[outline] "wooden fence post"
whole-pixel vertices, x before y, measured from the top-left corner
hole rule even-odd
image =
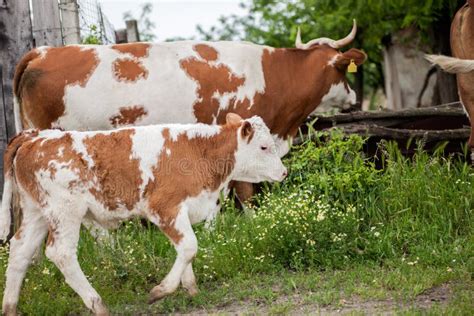
[[[32,26],[30,16],[29,0],[0,0],[0,59],[1,69],[0,80],[2,95],[0,95],[0,186],[0,192],[3,192],[3,154],[8,141],[16,133],[14,121],[13,106],[13,97],[12,80],[14,75],[15,67],[21,56],[33,48]]]
[[[41,1],[32,1],[32,9],[34,17],[33,22],[33,35],[35,42],[35,46],[53,46],[57,47],[63,45],[60,16],[58,1],[56,0],[45,0]]]
[[[128,43],[135,42],[139,42],[140,40],[138,29],[137,20],[128,20],[126,21],[127,41]]]
[[[60,0],[60,4],[59,6],[61,14],[62,27],[63,37],[63,41],[64,45],[73,44],[77,44],[81,43],[80,31],[79,16],[79,9],[78,5],[77,0]]]

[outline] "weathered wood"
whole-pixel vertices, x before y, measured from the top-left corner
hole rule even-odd
[[[2,0],[0,3],[0,62],[3,66],[2,68],[3,104],[0,115],[0,134],[2,135],[0,139],[0,165],[3,165],[3,153],[7,144],[7,140],[15,135],[12,81],[14,74],[15,66],[22,55],[29,51],[33,46],[33,40],[29,4],[29,0]],[[0,191],[3,192],[3,172],[0,175]]]
[[[138,27],[137,20],[127,20],[126,22],[127,38],[127,42],[131,43],[132,42],[139,42],[140,40],[138,29]]]
[[[62,25],[63,41],[65,45],[81,43],[80,31],[79,14],[79,8],[76,0],[60,0],[59,8],[61,13],[62,21]]]
[[[118,44],[125,43],[129,42],[127,40],[127,30],[125,29],[118,29],[120,30],[115,30],[115,42]]]
[[[360,111],[348,113],[343,113],[330,116],[319,114],[313,116],[308,119],[308,121],[314,120],[316,118],[318,119],[318,123],[325,122],[343,123],[346,122],[354,122],[362,120],[394,119],[402,120],[401,119],[420,117],[431,116],[463,117],[465,117],[465,114],[460,105],[461,104],[457,102],[450,106],[443,106],[407,109],[396,111],[372,111],[362,112]],[[453,106],[458,104],[459,106]]]
[[[425,130],[403,129],[389,128],[380,126],[373,124],[350,124],[352,125],[341,126],[337,126],[337,128],[342,129],[345,133],[352,134],[357,134],[370,137],[375,136],[391,139],[397,139],[422,138],[428,141],[440,141],[456,139],[467,139],[470,134],[470,128],[466,128],[442,130]]]
[[[60,16],[58,0],[43,0],[41,1],[32,1],[33,21],[33,35],[35,42],[35,46],[62,46],[63,44]]]

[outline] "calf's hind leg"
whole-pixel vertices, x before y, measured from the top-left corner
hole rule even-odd
[[[47,225],[45,221],[41,216],[40,211],[30,211],[25,207],[21,226],[15,235],[10,241],[10,251],[8,265],[6,273],[6,284],[3,299],[2,311],[6,315],[16,315],[16,306],[18,302],[21,286],[28,267],[37,249],[39,249],[47,233]]]
[[[63,220],[51,226],[50,234],[52,235],[46,249],[46,255],[58,268],[64,276],[67,284],[80,296],[87,307],[97,315],[108,315],[108,312],[99,295],[90,284],[80,267],[77,257],[77,247],[80,231],[81,221],[76,219],[64,220]]]

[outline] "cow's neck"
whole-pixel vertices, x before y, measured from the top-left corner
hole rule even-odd
[[[272,52],[266,52],[262,60],[266,83],[265,92],[257,104],[261,107],[255,110],[262,116],[272,132],[281,139],[285,140],[296,135],[299,127],[321,102],[323,96],[328,92],[330,87],[325,70],[329,59],[327,49],[323,47],[310,50],[288,49],[276,49]]]

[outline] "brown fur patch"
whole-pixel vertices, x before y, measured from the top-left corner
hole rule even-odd
[[[196,44],[198,45],[194,45],[193,49],[198,53],[200,57],[207,61],[213,61],[217,60],[218,56],[218,52],[212,47],[208,45],[204,44]]]
[[[141,175],[139,168],[139,159],[131,159],[133,129],[127,129],[107,134],[97,134],[91,137],[87,138],[83,141],[89,155],[94,160],[94,165],[91,172],[97,177],[98,181],[99,189],[91,189],[90,192],[110,210],[116,210],[120,205],[124,205],[128,210],[132,210],[140,198],[139,193],[139,187],[142,182]]]
[[[24,128],[31,128],[31,127],[43,129],[50,128],[52,123],[58,119],[64,112],[65,107],[63,101],[66,85],[73,85],[77,84],[84,88],[89,78],[98,65],[98,60],[94,48],[86,49],[76,46],[64,46],[66,47],[50,48],[44,53],[44,57],[40,58],[38,52],[34,50],[24,56],[17,68],[15,76],[15,90],[17,95],[22,102],[20,107]]]
[[[150,180],[146,186],[144,195],[148,198],[150,209],[159,216],[162,229],[176,245],[180,242],[182,235],[174,226],[174,222],[178,213],[179,204],[187,198],[196,196],[204,190],[216,191],[233,169],[235,162],[235,152],[237,148],[237,135],[236,131],[239,126],[225,125],[219,134],[208,138],[196,137],[189,139],[186,134],[180,134],[176,141],[172,140],[167,129],[162,132],[165,141],[159,165],[153,168],[154,180]],[[166,149],[170,149],[170,154],[165,153]]]
[[[16,179],[21,185],[32,197],[36,201],[44,207],[44,198],[45,192],[43,192],[36,180],[35,172],[42,170],[49,171],[53,180],[54,180],[57,170],[50,162],[53,161],[60,163],[68,164],[70,169],[81,175],[81,179],[89,180],[90,176],[88,172],[86,164],[78,154],[74,151],[72,138],[69,133],[64,133],[63,137],[51,139],[36,138],[26,142],[18,149],[16,157],[15,170]],[[62,154],[58,154],[61,150]]]
[[[229,67],[223,64],[213,65],[206,61],[201,61],[194,57],[181,60],[180,65],[186,72],[186,73],[198,83],[198,88],[197,93],[200,99],[194,105],[194,113],[198,121],[204,123],[211,124],[213,119],[213,114],[217,112],[219,105],[218,101],[213,98],[214,93],[224,94],[230,92],[236,92],[238,88],[245,83],[245,78],[237,76]]]
[[[113,72],[114,76],[118,81],[135,82],[141,79],[146,79],[148,75],[148,70],[145,69],[141,62],[135,59],[125,58],[121,58],[115,60],[112,65]]]
[[[136,106],[126,107],[121,107],[118,114],[115,115],[110,118],[111,125],[115,128],[124,125],[133,124],[147,114],[147,112],[143,106],[135,105]]]
[[[462,59],[467,59],[474,60],[474,8],[466,4],[458,11],[453,20],[451,27],[451,48],[453,56]],[[470,118],[471,126],[471,134],[467,145],[474,149],[474,72],[468,73],[457,73],[457,78],[458,90],[462,101]]]
[[[51,246],[53,245],[55,241],[56,227],[53,225],[49,225],[48,228],[48,235],[46,243],[46,246]]]
[[[151,45],[147,43],[127,43],[123,44],[120,44],[112,45],[112,49],[119,51],[121,53],[128,53],[132,55],[136,58],[139,58],[148,57],[149,49]]]
[[[232,73],[231,69],[224,64],[212,65],[209,62],[191,58],[181,60],[181,66],[199,85],[197,93],[201,101],[194,103],[194,112],[199,122],[211,124],[216,116],[218,125],[224,123],[227,112],[235,112],[244,119],[256,115],[261,116],[272,132],[285,139],[296,134],[299,127],[307,117],[321,101],[322,97],[329,91],[331,84],[346,81],[345,73],[327,65],[328,61],[338,52],[330,47],[317,47],[309,50],[287,49],[264,50],[262,58],[262,65],[265,82],[265,92],[256,94],[253,99],[253,106],[249,108],[251,101],[247,98],[238,102],[235,98],[230,99],[229,104],[226,110],[220,110],[218,101],[212,97],[214,93],[235,92],[241,86],[245,84],[245,79]]]

